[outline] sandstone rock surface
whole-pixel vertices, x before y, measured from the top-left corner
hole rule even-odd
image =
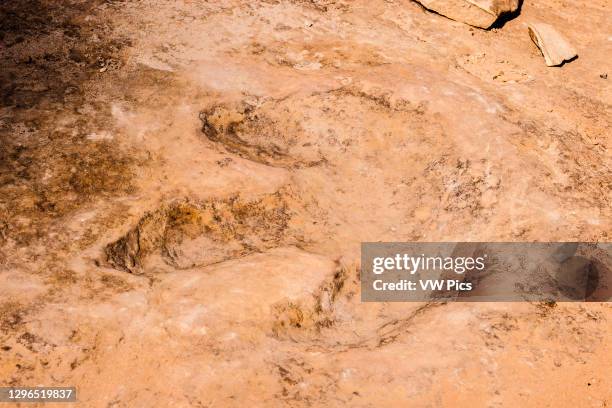
[[[577,53],[573,46],[551,25],[543,23],[532,23],[528,25],[529,34],[532,40],[538,47],[541,51],[547,66],[558,66],[576,57]]]
[[[609,0],[560,3],[556,0],[525,0],[520,14],[495,31],[479,30],[427,11],[410,0],[249,0],[183,1],[169,0],[0,0],[0,372],[0,385],[77,386],[78,408],[389,407],[612,407],[612,305],[608,303],[361,303],[358,265],[363,241],[569,241],[610,241],[612,228],[612,88],[600,74],[609,71]],[[561,30],[581,52],[581,57],[558,71],[547,68],[524,28],[528,21],[543,21]]]
[[[502,14],[515,12],[519,6],[519,0],[417,0],[425,7],[454,20],[462,22],[474,26],[482,28],[490,28]]]

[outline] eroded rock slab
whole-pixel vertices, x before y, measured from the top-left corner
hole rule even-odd
[[[423,6],[449,18],[474,26],[482,28],[489,28],[503,14],[515,12],[519,6],[519,0],[418,0]]]
[[[528,27],[529,33],[532,40],[541,51],[547,66],[558,66],[573,59],[578,55],[574,48],[555,28],[548,24],[542,23],[531,23]]]

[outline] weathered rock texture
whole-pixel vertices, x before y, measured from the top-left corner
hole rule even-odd
[[[425,7],[454,20],[459,21],[474,26],[482,28],[488,28],[493,25],[498,18],[503,14],[515,12],[519,6],[519,0],[416,0]]]
[[[576,57],[577,53],[573,46],[551,25],[543,23],[531,23],[528,27],[530,37],[540,50],[545,60],[546,66],[558,66]]]
[[[359,252],[362,241],[612,241],[612,88],[604,78],[609,69],[609,0],[560,3],[556,0],[525,0],[521,13],[498,30],[482,31],[431,12],[409,0],[226,0],[204,1],[148,0],[0,0],[0,385],[77,386],[78,408],[389,407],[612,407],[612,304],[499,303],[398,304],[360,303]],[[561,29],[581,52],[581,57],[558,71],[547,68],[524,28],[527,21],[543,21]],[[484,27],[493,18],[477,10]]]

